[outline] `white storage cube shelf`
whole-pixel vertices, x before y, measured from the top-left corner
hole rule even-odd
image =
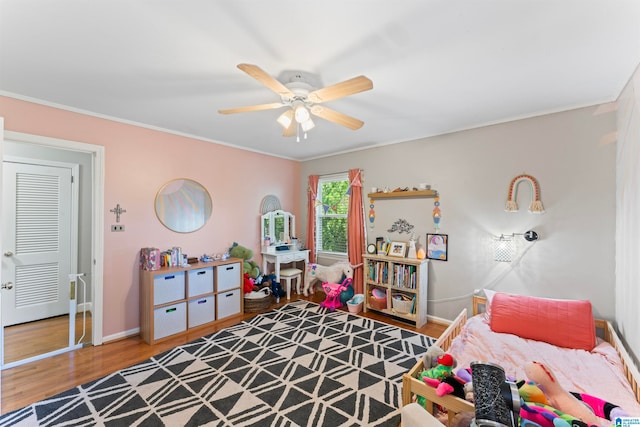
[[[173,305],[161,307],[154,309],[154,339],[159,339],[178,333],[185,331],[187,323],[186,303],[182,302]]]
[[[214,289],[213,267],[208,267],[189,271],[188,272],[188,296],[189,298],[194,296],[213,293]]]
[[[189,300],[188,305],[188,327],[190,328],[202,325],[211,322],[215,320],[215,300],[213,294],[208,296]]]
[[[217,302],[218,314],[217,318],[220,319],[234,315],[240,313],[240,290],[236,288],[236,290],[224,292],[217,294]]]
[[[240,263],[234,263],[232,264],[224,265],[216,267],[216,287],[218,292],[222,292],[226,290],[240,287]]]
[[[242,263],[240,259],[235,258],[228,261],[222,261],[204,264],[200,263],[186,267],[171,268],[166,271],[153,271],[141,270],[140,289],[141,336],[146,343],[153,344],[158,340],[185,332],[189,329],[214,323],[218,320],[242,313],[241,287],[242,283]]]
[[[173,301],[181,300],[185,298],[185,272],[173,272],[171,273],[155,276],[154,281],[154,299],[153,301],[154,305],[158,305],[172,302]]]

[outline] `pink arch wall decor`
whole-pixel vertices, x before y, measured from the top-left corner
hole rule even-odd
[[[535,178],[530,175],[523,174],[515,177],[511,182],[509,188],[508,199],[506,203],[505,211],[510,212],[517,212],[519,208],[516,201],[517,197],[517,188],[520,183],[524,181],[528,182],[531,186],[532,190],[532,201],[528,211],[531,213],[541,214],[545,212],[543,205],[540,199],[540,193],[539,186]]]

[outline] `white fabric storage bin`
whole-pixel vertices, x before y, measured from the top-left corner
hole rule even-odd
[[[154,309],[154,339],[158,339],[172,335],[186,330],[187,320],[186,305],[185,301],[177,304],[161,307]]]
[[[204,324],[215,320],[215,299],[213,295],[205,297],[197,298],[188,301],[188,327],[190,328]]]
[[[217,304],[218,314],[217,319],[221,319],[226,317],[240,313],[240,289],[236,289],[236,290],[219,293],[217,296]]]
[[[185,299],[185,275],[184,271],[179,271],[155,276],[154,279],[154,299],[153,304],[156,305],[167,303],[174,301]]]
[[[188,271],[188,278],[187,282],[188,288],[188,297],[191,297],[209,293],[213,293],[214,286],[213,271],[213,267],[207,267],[205,268],[197,269]]]
[[[216,267],[216,283],[217,291],[220,292],[230,289],[236,288],[240,288],[241,286],[240,280],[241,276],[241,267],[240,263],[231,263],[233,264],[221,265]]]

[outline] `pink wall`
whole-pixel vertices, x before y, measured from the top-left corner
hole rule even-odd
[[[259,251],[260,230],[259,226],[260,204],[264,195],[273,194],[279,197],[283,208],[297,215],[300,204],[300,163],[130,125],[0,96],[0,116],[5,118],[5,130],[88,143],[105,147],[105,174],[104,215],[105,219],[104,244],[104,324],[103,333],[105,337],[134,329],[139,326],[137,255],[141,247],[156,247],[163,249],[180,245],[185,253],[193,256],[224,252],[234,241],[254,249],[254,260],[261,262]],[[183,234],[169,231],[157,219],[154,212],[154,198],[159,188],[166,182],[178,178],[189,178],[199,182],[210,192],[213,202],[213,213],[208,223],[195,233]],[[126,231],[122,233],[112,233],[109,226],[116,221],[114,215],[108,211],[118,204],[126,210],[121,219]]]

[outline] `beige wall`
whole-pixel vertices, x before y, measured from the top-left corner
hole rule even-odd
[[[503,291],[550,297],[588,299],[593,302],[595,315],[614,318],[615,153],[615,144],[603,144],[600,139],[615,128],[615,114],[595,114],[595,108],[584,108],[398,144],[303,162],[301,170],[303,182],[309,174],[328,174],[358,167],[363,169],[365,193],[372,187],[413,187],[424,181],[440,192],[442,219],[440,232],[449,235],[449,258],[448,262],[432,261],[429,268],[428,310],[431,315],[451,319],[464,307],[470,307],[469,296],[475,289],[487,287]],[[368,228],[370,242],[378,235],[407,241],[409,236],[385,231],[398,219],[405,219],[414,226],[421,243],[425,243],[425,234],[433,231],[433,199],[379,200],[375,202],[375,229]],[[521,258],[518,262],[502,263],[493,260],[492,236],[522,232],[535,229],[541,237],[534,245],[520,240]],[[532,196],[530,190],[522,183],[518,188],[519,213],[504,212],[509,184],[514,177],[523,173],[531,174],[538,180],[546,214],[536,215],[526,212]],[[299,230],[306,231],[306,205],[302,202]],[[301,189],[301,200],[307,196],[304,185]],[[366,211],[370,200],[364,199]]]
[[[616,324],[625,339],[627,346],[633,350],[636,364],[640,366],[640,312],[638,308],[640,301],[640,263],[640,229],[637,224],[640,213],[640,178],[637,174],[640,170],[640,69],[637,69],[618,99],[617,148],[617,186],[616,255]]]

